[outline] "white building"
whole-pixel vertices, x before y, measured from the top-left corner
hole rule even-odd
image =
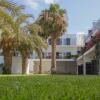
[[[78,33],[77,34],[77,46],[80,47],[84,47],[85,43],[85,34],[82,32]]]
[[[75,74],[77,74],[77,68],[75,58],[80,54],[81,48],[82,46],[83,48],[85,39],[84,33],[72,34],[66,34],[68,33],[65,34],[58,39],[56,45],[57,43],[56,52],[56,58],[57,56],[56,63],[57,63],[56,70],[57,73]],[[47,50],[44,51],[44,57],[42,65],[42,73],[46,73],[50,72],[51,66],[51,39],[50,37],[47,41],[49,45]],[[38,61],[36,61],[38,62],[34,61],[34,68],[35,72],[38,72],[39,69],[38,69],[39,60],[37,59]],[[38,58],[35,53],[33,56],[33,57],[35,61],[37,57]]]
[[[93,28],[92,29],[94,33],[96,30],[100,30],[100,19],[93,22]]]
[[[87,38],[85,42],[85,45],[82,51],[83,52],[81,56],[77,59],[78,71],[79,74],[84,74],[84,75],[88,74],[92,75],[90,74],[94,75],[98,75],[96,74],[100,75],[100,19],[98,20],[93,22],[93,26],[89,31],[88,29],[88,34]]]
[[[85,41],[84,33],[72,34],[66,34],[68,33],[65,34],[62,36],[57,40],[57,44],[56,51],[57,59],[68,59],[68,56],[72,55],[73,56],[78,55],[80,53],[80,49],[78,49],[84,46],[84,39]],[[46,58],[50,59],[51,57],[51,38],[49,38],[47,42],[48,42],[49,45],[47,50],[44,51],[44,58],[48,59]],[[33,58],[38,58],[34,52]]]

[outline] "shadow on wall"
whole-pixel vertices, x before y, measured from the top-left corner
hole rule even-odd
[[[57,68],[56,68],[57,70],[57,74],[77,74],[77,65],[75,61],[57,61]],[[50,73],[51,65],[51,61],[43,61],[42,64],[42,73],[49,74]],[[34,61],[34,73],[38,73],[39,71],[39,61]]]
[[[75,74],[76,76],[77,72],[77,65],[75,61],[57,61],[57,74],[73,74],[71,75]]]
[[[47,74],[51,73],[50,72],[51,66],[51,61],[42,61],[42,73]],[[34,61],[34,72],[32,72],[37,74],[39,71],[39,61]]]

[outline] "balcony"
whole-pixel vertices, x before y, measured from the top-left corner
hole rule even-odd
[[[98,30],[94,33],[93,34],[89,40],[87,40],[89,41],[85,43],[85,48],[84,46],[81,50],[82,54],[84,53],[93,47],[96,43],[96,42],[100,41],[100,30]]]
[[[78,55],[70,55],[72,54],[68,55],[69,54],[64,55],[60,53],[57,52],[56,55],[56,59],[74,59],[78,57]],[[43,59],[51,59],[51,55],[47,55],[49,56],[44,56]]]

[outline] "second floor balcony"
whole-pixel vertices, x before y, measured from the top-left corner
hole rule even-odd
[[[82,49],[82,53],[84,53],[93,47],[96,43],[100,41],[100,30],[98,30],[94,33],[93,34],[91,37],[90,36],[88,42],[86,42],[84,47]]]

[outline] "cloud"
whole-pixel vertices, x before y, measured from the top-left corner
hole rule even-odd
[[[55,0],[45,0],[43,1],[47,4],[55,3]]]
[[[41,0],[46,4],[53,4],[59,2],[61,0]]]
[[[26,4],[27,6],[32,8],[33,9],[39,8],[38,7],[38,3],[33,0],[25,0],[25,4],[26,2],[25,6]]]

